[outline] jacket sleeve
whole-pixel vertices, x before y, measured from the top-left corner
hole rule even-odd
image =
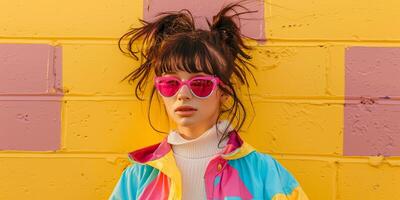
[[[138,187],[138,180],[139,180],[137,172],[138,172],[138,166],[135,165],[137,164],[132,164],[125,168],[121,175],[119,180],[113,190],[109,198],[109,200],[136,200]]]
[[[274,167],[273,166],[275,172],[274,173],[269,175],[267,179],[271,179],[266,181],[267,183],[271,183],[275,189],[275,192],[270,196],[272,196],[271,200],[309,200],[309,199],[299,183],[291,173],[276,160],[272,159]],[[272,185],[268,184],[266,184],[270,186]]]

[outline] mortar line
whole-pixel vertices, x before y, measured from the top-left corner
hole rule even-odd
[[[273,37],[269,37],[263,45],[259,45],[257,42],[249,40],[250,46],[305,46],[309,45],[311,46],[332,45],[367,46],[396,46],[400,45],[400,39],[396,40],[376,40],[372,39],[360,40],[348,40],[344,39],[340,40],[326,39],[317,38],[303,39],[288,39]],[[65,44],[111,44],[115,45],[118,43],[119,37],[9,37],[0,37],[1,44],[14,43],[47,43],[52,45]],[[126,43],[127,39],[122,40],[122,45]]]

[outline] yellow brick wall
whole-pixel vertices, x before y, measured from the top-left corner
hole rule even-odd
[[[310,1],[276,1],[267,0],[265,4],[266,35],[269,41],[263,45],[252,44],[257,49],[251,53],[254,57],[254,63],[258,68],[256,75],[258,86],[252,85],[251,93],[256,113],[251,126],[243,130],[242,137],[262,152],[271,154],[293,173],[312,200],[339,200],[400,199],[400,159],[396,157],[385,158],[375,157],[343,157],[344,49],[351,45],[362,45],[397,46],[400,38],[400,30],[398,22],[400,1]],[[131,26],[139,25],[137,19],[143,16],[143,2],[139,0],[97,1],[52,1],[48,0],[30,1],[4,1],[0,2],[0,43],[50,44],[63,47],[63,88],[61,149],[53,152],[0,151],[0,199],[107,199],[127,162],[126,152],[157,142],[164,136],[153,131],[147,123],[146,105],[133,98],[133,87],[126,82],[119,82],[131,69],[135,62],[120,53],[116,44],[119,37]],[[164,117],[155,114],[153,120],[156,126],[168,130]]]

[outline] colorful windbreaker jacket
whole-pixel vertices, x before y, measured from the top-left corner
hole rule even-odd
[[[207,200],[245,200],[249,199],[264,200],[308,200],[307,196],[299,184],[289,171],[284,168],[279,162],[269,155],[258,152],[250,145],[241,139],[236,131],[234,130],[230,132],[227,144],[219,155],[214,156],[208,164],[204,176],[205,185]],[[133,151],[127,155],[132,164],[125,168],[109,199],[110,200],[180,200],[182,193],[181,176],[176,164],[172,150],[171,144],[167,143],[167,136],[160,143]]]

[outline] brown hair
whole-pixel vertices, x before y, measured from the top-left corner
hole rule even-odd
[[[137,81],[135,92],[136,97],[143,102],[143,99],[139,95],[143,96],[150,76],[153,71],[156,76],[160,76],[164,72],[182,70],[190,73],[203,72],[212,75],[217,75],[228,88],[218,86],[222,91],[232,97],[233,103],[229,109],[222,110],[218,116],[217,121],[220,119],[221,115],[227,112],[232,116],[229,122],[231,125],[236,116],[240,123],[236,124],[235,128],[238,132],[243,125],[246,118],[246,111],[242,102],[239,98],[235,89],[233,79],[237,79],[241,84],[245,84],[247,89],[249,88],[246,72],[250,73],[257,85],[257,83],[251,71],[248,66],[256,67],[248,61],[252,58],[242,50],[253,49],[245,44],[242,37],[254,39],[240,34],[240,28],[234,23],[234,17],[238,17],[240,25],[239,15],[258,11],[251,11],[240,4],[244,1],[229,4],[224,7],[214,16],[211,23],[207,18],[207,24],[211,30],[196,29],[191,11],[185,9],[175,12],[172,11],[159,13],[153,22],[149,22],[139,19],[143,26],[131,29],[120,38],[118,44],[121,51],[137,60],[140,58],[135,54],[140,53],[141,57],[141,62],[139,67],[125,77],[122,81],[129,78],[129,83]],[[156,129],[152,124],[150,118],[150,112],[151,104],[155,90],[154,84],[152,87],[148,108],[148,119],[151,127],[156,131],[162,133],[166,133]],[[133,46],[134,42],[142,38],[141,49],[138,51],[134,51]],[[125,39],[129,39],[126,52],[121,47],[121,41]],[[225,129],[220,142],[229,135]],[[241,12],[236,12],[235,7],[243,8],[247,11]],[[235,12],[235,14],[228,16],[229,11]]]

